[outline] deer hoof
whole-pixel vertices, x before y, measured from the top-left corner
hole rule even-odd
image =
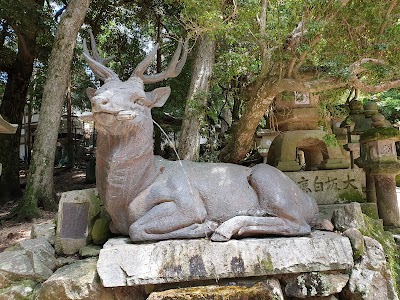
[[[214,232],[211,237],[211,240],[215,242],[222,242],[229,241],[230,239],[230,238],[225,236],[218,232]]]

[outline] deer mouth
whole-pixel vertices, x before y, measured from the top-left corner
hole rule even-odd
[[[137,113],[133,111],[121,111],[116,114],[116,119],[120,121],[127,120],[131,120],[137,116]]]
[[[106,124],[110,124],[114,122],[115,120],[120,121],[132,120],[133,119],[137,116],[137,113],[133,111],[128,110],[124,110],[122,111],[112,112],[104,111],[94,112],[93,115],[95,115],[97,120],[102,122]]]
[[[97,121],[104,124],[105,125],[113,125],[115,121],[115,120],[120,121],[133,120],[136,116],[137,118],[138,113],[130,110],[121,110],[123,111],[115,112],[101,111],[95,112],[85,113],[80,117],[82,121]]]

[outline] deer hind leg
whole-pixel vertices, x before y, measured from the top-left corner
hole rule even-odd
[[[267,217],[245,216],[236,216],[226,221],[219,226],[211,237],[211,240],[216,241],[227,241],[233,236],[240,237],[262,235],[280,235],[289,236],[306,235],[311,232],[311,227],[305,222],[296,222],[277,217]]]
[[[149,241],[184,238],[196,238],[210,236],[217,226],[216,222],[206,221],[205,220],[207,214],[204,207],[196,207],[196,212],[188,213],[189,209],[179,208],[175,202],[169,201],[171,202],[163,202],[155,206],[144,215],[132,224],[129,229],[129,234],[132,241]]]

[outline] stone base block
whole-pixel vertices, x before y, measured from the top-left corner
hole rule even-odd
[[[366,184],[365,181],[365,172],[361,169],[342,169],[338,170],[324,170],[301,172],[284,172],[291,179],[304,191],[310,194],[315,199],[318,204],[336,204],[354,202],[362,202],[366,198],[364,192]]]
[[[306,237],[251,238],[218,243],[204,239],[190,240],[171,240],[145,244],[132,244],[128,238],[118,238],[110,239],[101,250],[97,266],[97,270],[104,287],[110,287],[169,283],[201,280],[216,280],[224,278],[232,278],[255,277],[277,274],[283,274],[337,270],[349,270],[353,265],[352,248],[348,238],[331,232],[321,232],[317,231]]]
[[[331,220],[333,213],[336,209],[344,208],[347,204],[330,204],[326,205],[318,205],[319,211],[319,219],[324,219]],[[362,212],[366,215],[374,219],[379,219],[377,206],[376,203],[360,203]]]

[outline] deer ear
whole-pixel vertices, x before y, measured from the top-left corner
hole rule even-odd
[[[171,91],[170,87],[160,87],[162,88],[157,88],[150,92],[146,92],[146,94],[147,100],[152,104],[149,106],[154,107],[162,107],[165,103],[169,96],[171,92]]]
[[[90,87],[86,89],[86,91],[87,95],[90,100],[94,97],[96,90],[96,89]]]

